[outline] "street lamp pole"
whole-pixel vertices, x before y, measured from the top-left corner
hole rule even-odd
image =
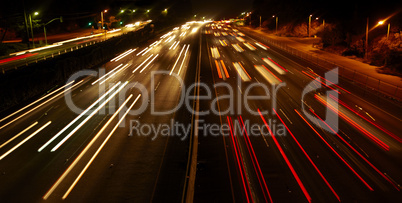
[[[106,33],[107,35],[106,29],[103,28],[104,22],[104,13],[105,13],[109,10],[103,10],[105,11],[101,11],[101,24],[102,22],[101,26],[101,30],[105,29],[104,30],[105,39],[106,41]]]
[[[26,14],[25,5],[24,1],[23,0],[24,15],[25,28],[26,30],[28,40],[27,44],[29,49],[30,44],[29,40],[30,36],[29,38],[29,33],[28,22]]]
[[[277,36],[278,24],[278,16],[276,16],[276,34]]]
[[[325,19],[323,19],[323,29],[325,32]]]
[[[390,23],[388,23],[388,29],[387,34],[387,38],[386,38],[388,42],[389,37],[390,27]]]
[[[101,30],[103,30],[104,21],[103,18],[103,11],[101,11]],[[106,38],[106,32],[105,34],[105,40]]]
[[[32,24],[32,17],[30,13],[29,16],[31,30],[32,42],[33,48],[35,48],[34,39],[33,31]]]
[[[64,22],[63,21],[62,17],[58,18],[55,18],[44,24],[43,23],[44,30],[45,44],[46,46],[47,44],[47,40],[46,29],[46,25],[47,25],[55,20],[60,19],[60,22]]]
[[[310,37],[311,25],[311,19],[312,15],[310,15],[309,18],[308,32],[308,37]]]
[[[369,18],[367,17],[366,31],[366,35],[365,48],[366,48],[365,53],[365,58],[368,59],[368,38],[369,24]]]
[[[261,25],[261,15],[260,18],[260,30],[262,28]]]

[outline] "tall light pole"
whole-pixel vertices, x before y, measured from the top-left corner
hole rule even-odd
[[[387,38],[387,42],[389,38],[390,27],[390,23],[388,23],[387,37],[386,40]]]
[[[325,19],[323,19],[323,29],[325,32]]]
[[[278,16],[272,15],[274,16],[271,16],[276,18],[276,26],[275,29],[276,27],[275,31],[276,30],[275,34],[277,35],[278,25]]]
[[[27,35],[27,40],[28,40],[27,44],[29,49],[30,44],[29,39],[30,38],[29,35],[28,21],[27,19],[25,7],[25,3],[24,3],[25,1],[23,0],[23,4],[24,16],[25,27]]]
[[[32,42],[33,48],[35,48],[34,39],[33,31],[32,20],[32,16],[33,15],[29,14],[30,25],[31,29]],[[34,14],[35,16],[39,14],[38,12],[34,12]]]
[[[260,18],[260,29],[262,29],[261,24],[261,15]]]
[[[104,30],[105,34],[104,32],[105,38],[106,41],[106,29],[103,28],[104,22],[104,18],[103,20],[104,14],[105,13],[109,10],[103,10],[105,11],[101,11],[101,29]],[[125,11],[123,10],[122,10],[123,12]]]
[[[365,48],[365,58],[368,59],[368,38],[369,24],[369,18],[367,17],[366,31],[366,35]]]
[[[387,33],[387,37],[386,39],[388,42],[389,37],[390,27],[390,23],[388,23]],[[383,21],[379,21],[377,25],[378,26],[383,25],[384,24],[386,20],[381,20]]]
[[[311,19],[312,15],[309,15],[309,19],[308,30],[308,37],[310,37],[311,25]]]

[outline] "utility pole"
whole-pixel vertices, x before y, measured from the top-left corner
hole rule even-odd
[[[261,15],[260,18],[260,29],[262,29],[261,24]]]
[[[369,18],[367,17],[366,31],[366,35],[365,48],[366,48],[365,53],[365,58],[368,59],[368,38],[369,24]]]

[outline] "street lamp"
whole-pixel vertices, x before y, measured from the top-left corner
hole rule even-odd
[[[101,11],[101,29],[104,29],[104,19],[103,16],[104,18],[104,13],[107,13],[109,11],[105,9],[104,11]],[[105,29],[105,41],[106,39],[106,33],[107,33]],[[120,10],[123,12],[124,12],[124,10]]]
[[[33,31],[32,20],[32,16],[33,15],[29,14],[30,25],[31,29],[32,42],[33,48],[35,48],[34,39]],[[34,15],[35,16],[39,15],[39,12],[35,12],[33,13]]]
[[[151,11],[149,10],[145,11],[148,13]]]
[[[120,13],[124,13],[124,10],[121,10]]]
[[[390,27],[390,23],[388,23],[387,37],[386,39],[388,42]],[[383,21],[379,21],[377,25],[380,26],[378,25],[383,25],[385,22],[385,20],[381,20]]]
[[[46,30],[46,25],[47,25],[55,20],[58,20],[59,18],[60,22],[64,22],[63,21],[62,17],[58,18],[55,18],[44,24],[43,23],[44,30],[45,44],[46,45],[47,45],[47,41]],[[91,23],[88,24],[91,25]]]

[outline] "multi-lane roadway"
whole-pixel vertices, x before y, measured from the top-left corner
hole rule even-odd
[[[400,104],[376,96],[346,81],[315,66],[251,38],[239,28],[220,23],[192,22],[176,28],[139,47],[135,47],[116,56],[98,70],[83,72],[47,94],[6,112],[0,118],[0,198],[7,201],[61,201],[78,202],[98,201],[155,202],[178,202],[188,200],[204,202],[397,202],[401,200],[401,154],[402,150],[401,121],[402,115]]]

